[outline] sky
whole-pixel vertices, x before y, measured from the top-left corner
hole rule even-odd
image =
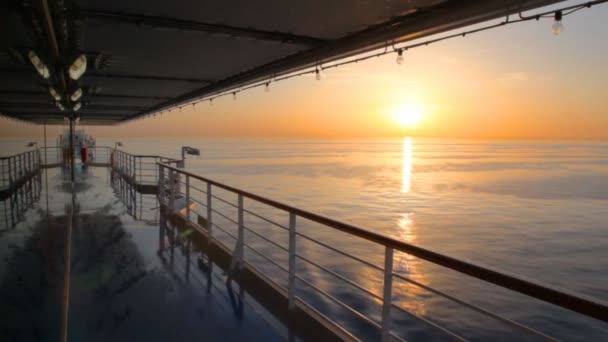
[[[113,127],[84,127],[98,137],[128,136],[135,137],[334,137],[340,138],[413,136],[418,137],[574,140],[608,140],[608,4],[602,4],[564,17],[564,30],[558,37],[551,33],[552,19],[525,22],[405,51],[403,65],[396,64],[396,53],[359,63],[324,71],[320,82],[310,75],[271,84],[269,93],[260,88],[240,92],[235,100],[230,96],[215,100],[211,107],[207,102],[153,118]],[[18,125],[2,120],[0,124],[0,135],[11,136],[41,134],[42,127]],[[562,6],[581,2],[569,1],[558,5]],[[50,135],[59,132],[56,128],[48,130]]]

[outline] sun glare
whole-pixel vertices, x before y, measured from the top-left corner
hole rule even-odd
[[[419,104],[415,104],[409,103],[411,104],[404,104],[394,109],[393,112],[394,119],[401,124],[405,126],[412,126],[416,124],[421,120],[424,113],[424,108]]]

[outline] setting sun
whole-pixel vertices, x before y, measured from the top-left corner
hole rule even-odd
[[[404,104],[397,107],[393,110],[393,116],[396,121],[405,126],[412,126],[416,124],[421,120],[424,113],[424,108],[419,104],[408,103],[410,104]]]

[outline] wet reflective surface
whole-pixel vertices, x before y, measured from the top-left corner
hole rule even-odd
[[[287,336],[282,327],[258,304],[241,291],[235,282],[228,288],[221,270],[209,273],[199,267],[199,255],[193,252],[188,244],[171,245],[168,241],[165,248],[160,250],[158,207],[154,208],[155,198],[140,198],[127,206],[112,186],[112,176],[107,168],[91,167],[79,170],[73,203],[67,174],[62,169],[51,169],[41,174],[41,199],[33,203],[22,213],[21,222],[0,231],[0,308],[0,341],[57,341],[61,334],[62,301],[63,297],[68,213],[72,208],[76,214],[71,234],[71,274],[69,282],[69,318],[67,327],[68,341],[96,341],[243,340],[282,340]],[[134,207],[139,208],[140,216],[134,216]]]

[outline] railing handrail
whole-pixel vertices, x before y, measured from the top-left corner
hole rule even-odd
[[[168,160],[170,162],[175,162],[180,160],[178,159],[173,158],[154,155],[138,155],[132,154],[122,150],[111,148],[111,149],[120,153],[123,153],[128,155],[132,157],[141,158],[147,158],[164,159]]]
[[[26,151],[11,155],[7,156],[0,156],[0,160],[4,160],[13,158],[30,153],[36,152],[39,150],[37,149],[32,149],[30,150],[26,150]]]
[[[386,235],[370,231],[357,226],[339,221],[251,193],[192,173],[160,162],[158,165],[163,167],[213,185],[223,189],[268,205],[294,214],[312,221],[397,250],[445,267],[511,290],[579,313],[608,323],[608,304],[601,300],[580,295],[564,289],[542,284],[520,276],[516,276],[504,271],[500,271],[468,261],[461,260],[401,241],[395,239]]]

